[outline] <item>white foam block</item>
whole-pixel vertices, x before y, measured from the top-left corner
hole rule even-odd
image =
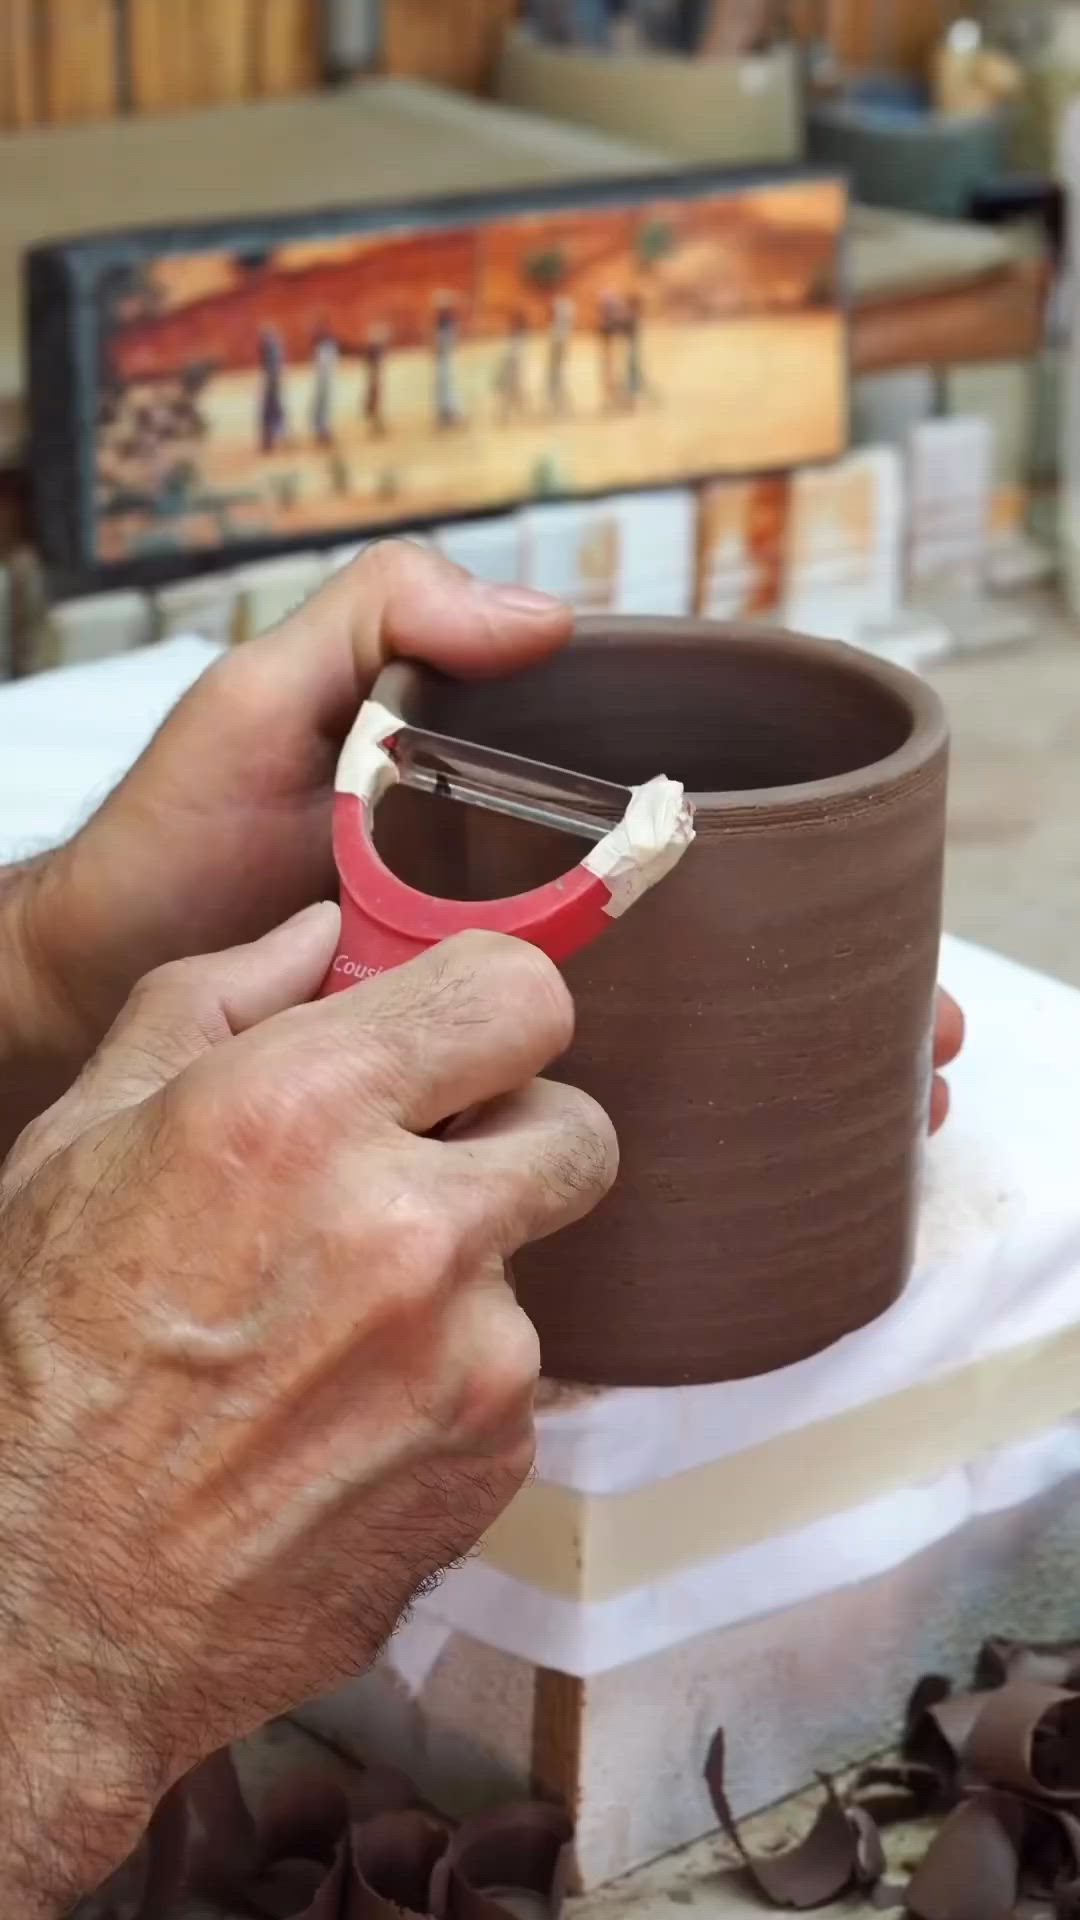
[[[911,432],[909,447],[909,578],[915,592],[931,586],[978,591],[983,579],[991,530],[995,458],[995,436],[992,422],[979,416],[957,416],[923,423]]]
[[[10,678],[14,669],[14,594],[10,567],[0,562],[0,681]]]
[[[57,665],[72,665],[102,659],[146,645],[154,637],[155,625],[152,602],[146,594],[133,590],[104,593],[58,604],[52,608],[51,619]]]
[[[237,595],[233,639],[242,642],[276,626],[297,609],[318,587],[326,577],[327,569],[323,556],[318,553],[299,553],[256,563],[235,572],[231,579]]]
[[[224,646],[231,643],[236,620],[239,589],[234,574],[225,572],[199,576],[158,589],[152,598],[158,639],[164,640],[179,636],[199,636],[211,644]]]
[[[446,525],[436,531],[433,544],[445,557],[475,576],[496,585],[512,585],[522,582],[524,564],[521,519],[515,513],[492,519]]]
[[[862,449],[832,466],[802,469],[792,477],[787,535],[784,599],[784,621],[794,631],[853,642],[864,626],[891,618],[900,607],[903,530],[903,488],[901,456],[893,447]]]
[[[696,523],[696,495],[687,487],[621,495],[614,503],[619,527],[619,554],[614,611],[628,615],[681,616],[690,612],[694,590]]]
[[[618,503],[613,500],[560,502],[526,509],[522,515],[523,584],[551,594],[584,611],[611,611],[618,599],[621,547]]]

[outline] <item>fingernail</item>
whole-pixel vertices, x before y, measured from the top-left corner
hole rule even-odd
[[[552,595],[515,584],[499,584],[477,580],[474,587],[486,599],[495,602],[508,613],[534,617],[550,618],[554,612],[563,612],[567,610],[564,603]]]

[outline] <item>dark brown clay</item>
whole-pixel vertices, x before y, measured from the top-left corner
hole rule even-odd
[[[441,731],[632,785],[661,772],[683,781],[697,802],[697,838],[679,868],[565,969],[578,1009],[577,1041],[558,1073],[594,1094],[615,1119],[623,1155],[617,1190],[591,1219],[514,1260],[520,1296],[541,1334],[545,1372],[565,1379],[618,1384],[705,1382],[755,1375],[804,1358],[881,1313],[899,1294],[909,1270],[918,1169],[927,1120],[944,840],[948,729],[939,699],[919,680],[842,646],[691,621],[584,620],[565,655],[521,677],[488,684],[429,683],[407,716]],[[396,792],[380,808],[380,845],[402,877],[447,896],[483,898],[522,890],[576,863],[582,843],[480,812]]]

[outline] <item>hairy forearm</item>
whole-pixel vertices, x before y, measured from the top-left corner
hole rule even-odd
[[[135,1848],[166,1782],[164,1742],[151,1734],[153,1698],[142,1667],[111,1625],[100,1582],[85,1588],[75,1572],[110,1534],[109,1515],[66,1493],[76,1464],[56,1437],[45,1432],[68,1397],[50,1372],[45,1389],[49,1414],[34,1416],[41,1390],[27,1328],[47,1325],[32,1314],[23,1326],[10,1309],[0,1313],[0,1897],[4,1920],[56,1920],[104,1882]],[[69,1503],[82,1515],[89,1538],[65,1515]],[[16,1233],[14,1247],[0,1239],[15,1263],[24,1249]],[[6,1292],[0,1265],[0,1301]],[[118,1567],[113,1584],[126,1578]]]
[[[149,1816],[150,1804],[129,1744],[104,1722],[98,1726],[87,1699],[69,1691],[59,1672],[50,1673],[9,1639],[0,1627],[0,1903],[8,1920],[62,1920],[82,1897],[102,1885],[135,1847]]]

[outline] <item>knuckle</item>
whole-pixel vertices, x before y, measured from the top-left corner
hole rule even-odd
[[[501,1465],[506,1485],[507,1498],[512,1497],[529,1479],[534,1469],[536,1456],[536,1434],[534,1422],[530,1419],[520,1432],[504,1449]]]
[[[532,1411],[541,1362],[539,1338],[531,1322],[509,1292],[492,1304],[487,1320],[486,1333],[463,1385],[456,1424],[459,1434],[471,1443],[485,1442],[499,1453],[532,1446]]]
[[[400,1189],[382,1212],[380,1236],[400,1290],[399,1299],[424,1299],[441,1290],[459,1267],[462,1247],[461,1236],[446,1205],[438,1203],[434,1194],[414,1183]]]
[[[563,1088],[561,1123],[556,1132],[551,1158],[568,1193],[590,1191],[601,1197],[611,1189],[617,1177],[619,1165],[619,1146],[614,1126],[609,1116],[596,1100],[579,1088]]]
[[[0,1169],[0,1199],[10,1199],[37,1174],[62,1144],[52,1111],[31,1121],[14,1142]]]
[[[326,1080],[333,1075],[375,1113],[392,1111],[401,1093],[403,1078],[409,1069],[408,1036],[418,1025],[410,1019],[411,1010],[402,1002],[400,1020],[394,1002],[358,1030],[355,1046],[347,1054],[325,1062]]]
[[[188,1073],[165,1085],[161,1096],[171,1138],[184,1159],[192,1157],[212,1159],[220,1155],[228,1122],[227,1104],[216,1086],[207,1086],[205,1078],[197,1073]]]
[[[135,986],[97,1055],[97,1072],[110,1073],[149,1071],[156,1078],[173,1076],[207,1048],[230,1036],[227,1020],[219,1002],[208,986],[205,962],[184,960],[170,962],[143,977]]]
[[[299,1091],[287,1080],[276,1083],[261,1075],[225,1073],[212,1066],[210,1070],[190,1069],[165,1088],[171,1131],[186,1158],[200,1164],[209,1162],[221,1175],[233,1170],[270,1185],[288,1182],[299,1169],[308,1167],[322,1140],[305,1115]]]
[[[415,542],[399,537],[390,536],[372,540],[357,557],[348,570],[354,586],[364,585],[367,581],[377,582],[383,590],[395,584],[405,574],[412,574],[418,570],[430,570],[435,564],[433,558]]]
[[[187,1031],[196,1027],[215,1037],[218,1023],[213,1020],[214,1000],[208,989],[205,961],[182,959],[165,963],[142,977],[135,985],[113,1030],[113,1037],[128,1036],[134,1031],[147,1027],[166,1032],[178,1026]]]
[[[172,999],[193,997],[199,994],[205,971],[205,961],[189,957],[170,960],[163,963],[144,976],[140,985],[148,990]]]
[[[470,931],[456,935],[439,950],[446,960],[468,974],[482,978],[489,995],[509,1009],[537,1038],[552,1057],[567,1050],[572,1041],[574,1030],[574,1006],[571,994],[556,964],[538,948],[523,939],[488,932]]]

